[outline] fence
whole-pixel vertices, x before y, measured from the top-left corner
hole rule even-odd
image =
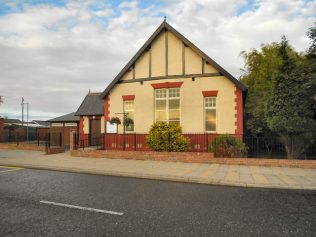
[[[20,143],[24,143],[37,144],[38,146],[43,145],[45,145],[51,147],[63,147],[63,140],[62,133],[48,133],[50,132],[44,133],[29,133],[28,138],[26,137],[25,133],[22,133],[18,131],[13,131],[15,132],[5,132],[0,135],[0,143],[16,143],[18,146]]]
[[[75,148],[84,148],[93,147],[97,149],[113,150],[140,151],[147,151],[151,150],[146,141],[147,134],[126,133],[128,134],[102,134],[98,137],[90,136],[92,135],[86,136],[76,134],[74,139],[75,143]],[[259,137],[231,134],[225,134],[236,137],[240,141],[244,142],[248,149],[247,157],[251,157],[258,158],[262,157],[267,158],[279,158],[286,157],[286,152],[283,144],[279,140],[278,136],[263,137]],[[188,152],[207,152],[215,138],[216,138],[224,134],[197,133],[184,133],[183,135],[188,141]],[[316,141],[301,155],[300,159],[316,159]]]

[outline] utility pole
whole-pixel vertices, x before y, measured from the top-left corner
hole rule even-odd
[[[22,104],[21,102],[22,108],[22,129],[23,127],[23,123],[24,117],[23,119],[24,113],[24,99],[22,96]]]
[[[0,104],[4,103],[3,98],[3,96],[0,96]]]
[[[26,128],[27,126],[26,133],[27,142],[29,139],[29,133],[28,124],[29,120],[28,122],[29,118],[29,103],[25,103],[24,100],[23,96],[22,99],[22,104],[21,102],[22,108],[22,130],[24,127],[23,128],[24,120],[24,104],[26,104],[27,108],[27,115]]]
[[[29,103],[25,103],[27,106],[27,142],[29,139],[29,131],[28,127],[29,117]]]

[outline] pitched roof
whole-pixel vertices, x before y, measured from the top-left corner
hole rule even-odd
[[[238,87],[243,91],[247,91],[247,87],[244,85],[223,68],[207,55],[197,47],[190,41],[170,25],[164,20],[163,22],[156,30],[140,49],[134,56],[120,72],[102,93],[100,98],[104,98],[120,79],[132,66],[151,44],[160,33],[161,32],[166,29],[167,30],[171,32],[183,41],[186,45],[190,47],[200,56],[208,63],[218,70],[222,76],[223,75],[231,81]]]
[[[103,105],[104,107],[104,102],[103,98],[100,97],[101,93],[88,93],[75,114],[75,115],[79,116],[84,115],[102,115],[104,114],[104,110]]]
[[[77,116],[75,116],[75,112],[71,112],[73,113],[66,114],[62,116],[51,119],[46,121],[47,122],[77,122],[79,121],[79,117]]]
[[[21,120],[17,119],[6,119],[5,117],[4,122],[5,123],[21,123]]]
[[[44,126],[49,126],[50,125],[49,122],[40,120],[35,120],[31,121],[39,125]]]

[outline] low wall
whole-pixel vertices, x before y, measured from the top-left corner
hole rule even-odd
[[[60,153],[64,153],[65,152],[65,148],[63,147],[47,147],[45,152],[46,152],[47,155]]]
[[[72,150],[71,153],[72,156],[81,157],[105,158],[118,159],[146,160],[167,161],[176,161],[194,163],[194,162],[201,163],[208,163],[213,157],[213,153],[197,152],[165,152],[143,151],[126,151],[104,150],[85,150],[79,149],[81,150]]]
[[[164,161],[175,161],[193,163],[212,163],[217,164],[240,165],[267,166],[282,167],[312,168],[316,168],[316,160],[297,160],[277,159],[273,159],[239,158],[214,158],[212,153],[208,153],[188,152],[165,152],[143,151],[123,151],[101,150],[71,150],[71,156],[80,157],[104,158],[119,159],[149,160]]]
[[[19,145],[16,144],[18,143],[0,143],[0,149],[4,149],[21,150],[26,150],[41,151],[45,152],[45,146],[43,145],[32,144],[26,143],[19,143]]]

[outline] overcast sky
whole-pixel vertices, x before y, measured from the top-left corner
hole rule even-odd
[[[103,91],[106,87],[162,22],[165,15],[170,24],[238,79],[241,74],[241,69],[244,64],[239,52],[253,48],[259,48],[261,44],[280,40],[282,34],[286,35],[297,51],[305,51],[310,44],[305,32],[316,22],[316,1],[292,0],[217,0],[111,1],[31,0],[27,1],[11,0],[0,0],[0,95],[4,97],[4,103],[0,105],[0,116],[7,116],[13,118],[21,118],[21,96],[30,104],[30,119],[47,119],[71,112],[76,111],[88,91]]]

